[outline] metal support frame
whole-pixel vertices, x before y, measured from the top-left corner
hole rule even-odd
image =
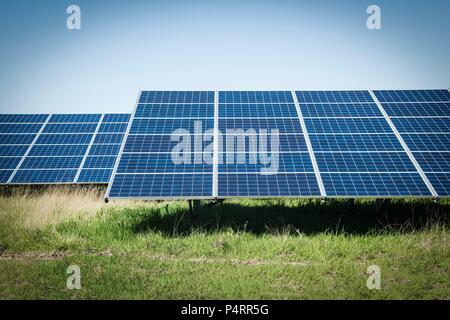
[[[49,122],[53,114],[48,114],[47,118],[43,124],[25,153],[13,172],[9,178],[6,184],[10,184],[17,173],[21,167],[26,158],[34,146],[40,136]]]
[[[105,113],[102,113],[96,128],[95,132],[94,132],[88,147],[82,160],[79,167],[76,175],[74,179],[74,183],[78,183],[78,180],[85,163],[88,156],[96,138],[104,118]]]
[[[438,198],[438,195],[436,191],[429,180],[420,166],[409,148],[392,121],[382,105],[371,89],[369,92],[375,102],[394,133],[400,143],[415,167],[417,171],[428,188],[434,198]]]
[[[296,94],[294,90],[291,91],[292,96],[298,115],[301,126],[303,133],[307,146],[310,157],[314,170],[315,175],[319,186],[320,192],[322,197],[325,198],[327,197],[326,191],[324,187],[323,181],[319,170],[316,158],[314,152],[304,120],[298,100]]]

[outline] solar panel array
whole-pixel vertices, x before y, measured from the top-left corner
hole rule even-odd
[[[392,90],[390,91],[374,91],[374,93],[409,148],[417,162],[420,166],[439,196],[450,196],[450,92],[447,90]]]
[[[48,184],[71,183],[104,183],[108,182],[124,136],[125,129],[128,123],[130,114],[43,114],[29,115],[0,115],[0,184]]]
[[[369,91],[143,91],[132,114],[0,114],[0,184],[7,185],[28,184],[109,183],[106,198],[130,198],[161,199],[178,198],[199,199],[241,197],[450,197],[450,92],[446,90],[378,90]]]

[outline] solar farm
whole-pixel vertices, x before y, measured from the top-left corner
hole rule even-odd
[[[180,199],[209,199],[287,197],[300,198],[374,198],[419,197],[439,199],[450,195],[450,91],[441,90],[310,91],[142,91],[132,114],[0,114],[0,183],[6,186],[22,185],[81,184],[108,184],[105,199],[145,199],[149,200]],[[249,143],[258,130],[277,130],[280,148],[275,151],[279,160],[278,171],[270,174],[261,174],[262,163],[223,161],[240,156],[250,159],[256,152]],[[200,136],[200,150],[188,150],[189,156],[202,158],[208,155],[213,161],[188,161],[178,164],[173,163],[171,156],[175,144],[170,136],[177,130],[195,131],[196,123],[200,123],[200,130],[194,136],[207,132],[212,147],[206,150],[205,135]],[[230,131],[246,140],[244,150],[218,148],[229,140]]]
[[[0,299],[397,299],[449,299],[450,151],[450,91],[446,89],[426,90],[292,91],[141,91],[130,113],[76,114],[0,114],[0,234]],[[68,266],[79,266],[81,274],[81,289],[71,290],[66,286]],[[381,269],[381,289],[371,290],[367,284],[371,265]]]

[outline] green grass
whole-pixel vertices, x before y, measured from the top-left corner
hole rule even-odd
[[[188,206],[186,202],[115,202],[103,204],[99,196],[101,192],[86,190],[62,190],[55,189],[32,194],[19,192],[9,197],[0,198],[0,299],[207,299],[450,299],[450,247],[448,223],[450,203],[444,201],[438,206],[428,201],[396,200],[387,207],[387,214],[381,218],[375,216],[375,203],[371,201],[341,201],[271,200],[238,200],[228,201],[214,208],[203,208],[192,220],[188,219]],[[67,290],[66,285],[66,268],[74,263],[81,268],[82,290]],[[367,290],[367,268],[370,264],[381,267],[381,290]]]

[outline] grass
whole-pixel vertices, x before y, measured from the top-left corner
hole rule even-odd
[[[325,202],[300,200],[231,200],[213,208],[203,208],[191,221],[188,217],[188,204],[184,202],[113,202],[106,205],[100,200],[104,190],[58,188],[47,188],[39,192],[15,191],[11,196],[0,198],[0,299],[286,299],[450,299],[449,202],[444,201],[438,206],[428,201],[397,200],[388,204],[386,216],[375,217],[375,203],[371,201],[329,201]],[[74,264],[80,266],[82,278],[82,290],[66,289],[67,267]],[[381,267],[381,290],[367,290],[367,268],[370,264]]]

